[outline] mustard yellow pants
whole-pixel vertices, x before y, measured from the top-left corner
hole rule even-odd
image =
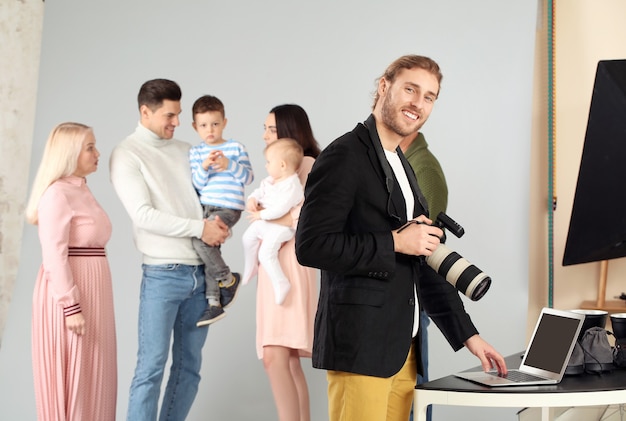
[[[329,421],[408,421],[414,395],[417,373],[414,344],[410,348],[407,359],[399,372],[388,378],[382,378],[337,371],[327,371],[329,410]]]

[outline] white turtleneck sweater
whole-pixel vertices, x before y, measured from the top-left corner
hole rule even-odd
[[[202,263],[192,245],[191,237],[201,237],[203,229],[202,209],[196,193],[192,185],[189,161],[189,150],[191,145],[174,139],[170,140],[159,138],[156,134],[139,124],[134,133],[129,136],[114,148],[110,160],[110,174],[112,183],[116,192],[132,221],[136,247],[143,255],[143,264],[175,264],[198,265]]]

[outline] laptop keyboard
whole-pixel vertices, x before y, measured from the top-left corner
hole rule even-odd
[[[545,378],[536,376],[518,371],[510,371],[505,375],[499,376],[507,379],[511,381],[519,383],[519,382],[538,381],[545,380]]]

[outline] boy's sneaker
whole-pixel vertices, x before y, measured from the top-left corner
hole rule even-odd
[[[232,272],[232,276],[233,280],[229,286],[222,286],[223,282],[220,282],[220,302],[223,308],[227,308],[235,299],[241,280],[241,274]]]
[[[196,325],[199,327],[205,326],[215,322],[223,318],[226,314],[222,307],[216,306],[208,306],[201,317],[198,321]]]

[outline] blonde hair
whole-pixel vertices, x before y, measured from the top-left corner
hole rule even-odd
[[[295,140],[290,138],[280,138],[266,146],[265,151],[266,153],[270,148],[278,150],[282,158],[293,171],[297,171],[301,165],[304,155],[302,146]]]
[[[54,182],[63,177],[70,176],[76,171],[78,158],[82,149],[83,143],[88,133],[92,132],[92,128],[83,124],[71,122],[66,122],[58,125],[52,130],[48,138],[39,167],[32,186],[29,200],[26,209],[26,218],[27,222],[37,225],[38,221],[38,208],[41,197],[47,188]]]
[[[441,85],[443,76],[439,66],[435,61],[428,57],[417,55],[404,55],[390,64],[381,77],[377,79],[376,83],[377,87],[381,79],[384,79],[391,83],[395,82],[397,76],[402,69],[410,70],[417,68],[424,69],[436,77],[439,85]],[[374,94],[374,99],[372,109],[374,109],[380,97],[377,89]],[[436,95],[440,95],[438,91]]]

